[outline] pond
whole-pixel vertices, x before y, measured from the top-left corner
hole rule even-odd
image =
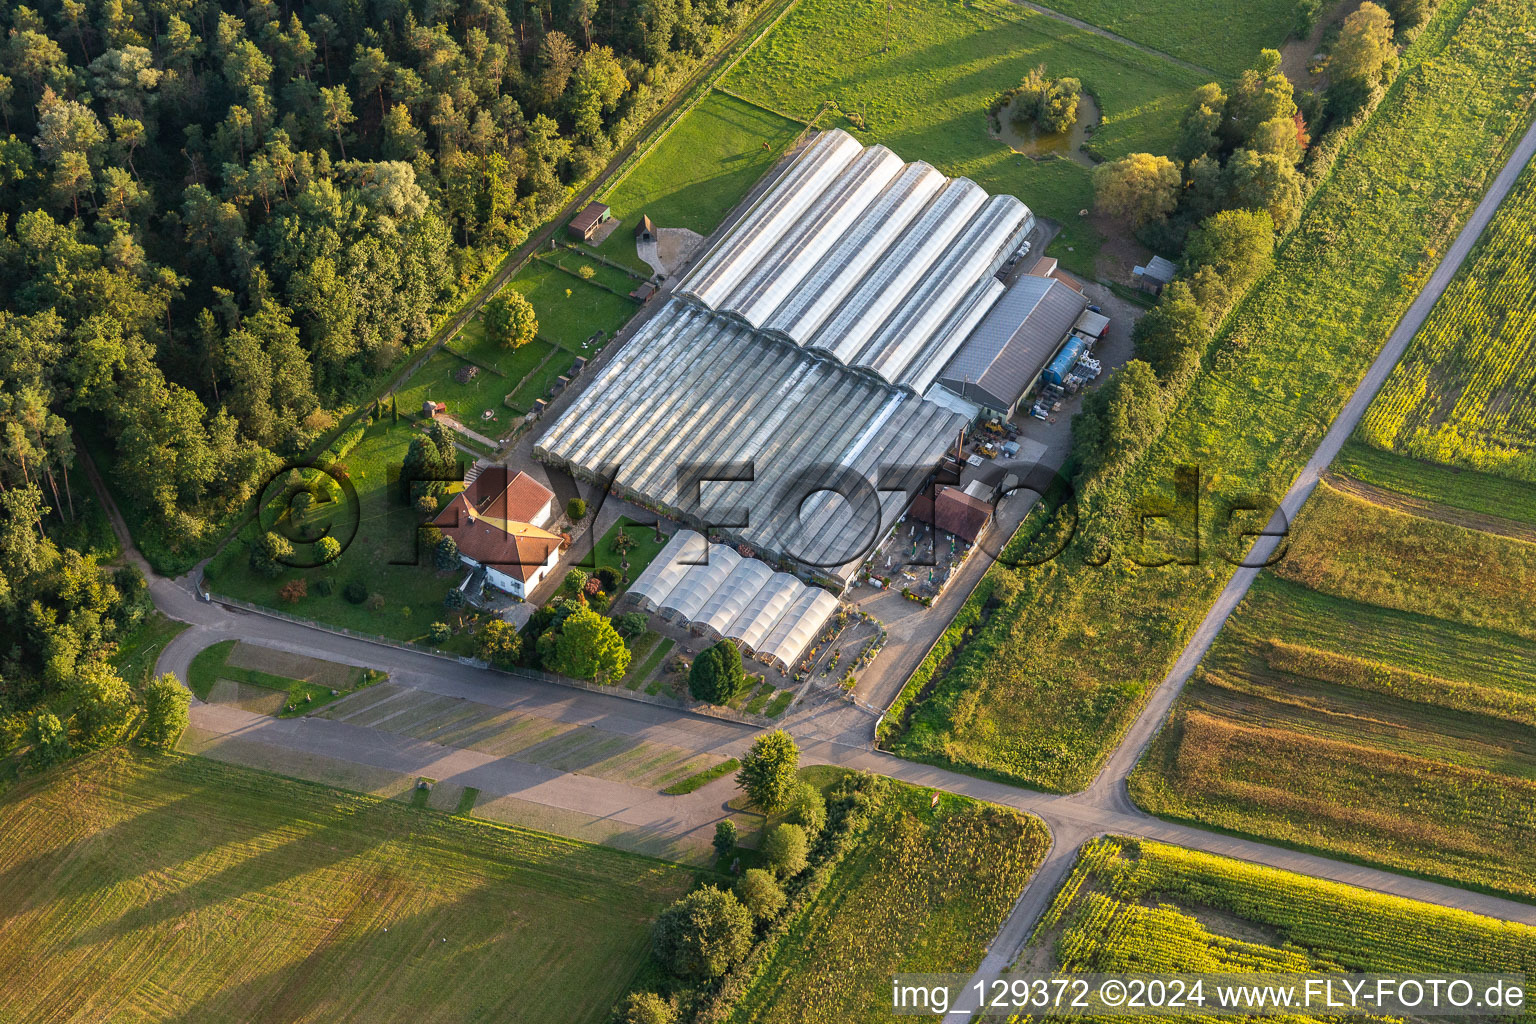
[[[1080,95],[1077,120],[1068,131],[1059,133],[1043,133],[1033,124],[1021,128],[1014,123],[1012,115],[1015,101],[1011,102],[998,113],[1001,131],[989,131],[992,137],[1000,139],[1016,152],[1036,159],[1054,154],[1091,168],[1096,162],[1081,148],[1100,123],[1102,111],[1091,93],[1084,92]]]

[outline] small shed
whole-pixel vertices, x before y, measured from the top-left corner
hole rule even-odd
[[[1170,261],[1160,256],[1153,256],[1145,266],[1137,266],[1133,268],[1133,279],[1137,287],[1158,295],[1164,287],[1173,280],[1177,272],[1177,266]]]
[[[649,301],[658,291],[658,287],[654,282],[647,281],[642,283],[630,293],[630,297],[643,305]]]
[[[650,242],[656,240],[655,227],[647,215],[642,214],[640,220],[635,229],[635,237],[638,242]]]
[[[446,404],[443,402],[436,402],[429,400],[425,400],[422,409],[422,415],[427,418],[433,418],[438,414],[446,412]]]
[[[593,201],[580,211],[569,223],[568,232],[571,237],[579,241],[590,242],[599,226],[609,220],[611,216],[610,208],[605,204]]]

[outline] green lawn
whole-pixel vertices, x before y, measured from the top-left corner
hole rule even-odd
[[[596,568],[606,566],[622,573],[627,572],[630,580],[634,581],[660,552],[670,538],[665,535],[658,542],[655,529],[647,524],[640,524],[626,517],[621,518],[598,540],[582,564]],[[626,554],[620,554],[613,546],[621,528],[633,544]],[[621,563],[627,559],[629,563],[629,569],[621,569]]]
[[[1145,0],[1132,4],[1103,0],[1050,0],[1045,6],[1150,47],[1213,70],[1226,77],[1235,77],[1252,64],[1260,48],[1279,48],[1298,24],[1298,3],[1294,0],[1201,0],[1176,5],[1169,0]]]
[[[417,414],[425,401],[444,402],[449,414],[471,429],[494,438],[508,429],[518,413],[503,404],[504,397],[519,380],[481,370],[466,383],[458,383],[454,374],[467,365],[466,361],[448,351],[440,350],[430,357],[424,366],[399,388],[393,396],[401,413]],[[496,418],[488,421],[482,417],[489,410]]]
[[[622,223],[598,250],[606,256],[648,275],[652,269],[635,255],[633,231],[642,214],[649,215],[656,227],[688,229],[707,236],[799,133],[803,125],[721,93],[712,91],[601,197]]]
[[[872,804],[869,822],[816,895],[769,950],[759,973],[728,1019],[734,1024],[785,1022],[841,1024],[890,1021],[891,974],[898,972],[967,972],[976,969],[987,946],[1045,852],[1050,838],[1038,819],[996,806],[950,795],[942,795],[936,809],[930,806],[931,791],[877,778],[867,790]]]
[[[628,321],[640,307],[626,296],[615,295],[563,272],[539,260],[534,260],[509,282],[508,287],[523,293],[533,305],[537,316],[539,337],[560,346],[573,354],[590,356]],[[590,349],[582,347],[598,329],[607,333],[598,346]],[[575,257],[567,252],[565,258],[574,265]]]
[[[214,644],[198,653],[189,666],[187,685],[200,700],[208,701],[221,680],[283,694],[282,707],[277,716],[304,715],[363,687],[388,678],[384,673],[270,650],[229,640]],[[279,669],[292,674],[281,674],[267,669]]]
[[[736,92],[799,117],[811,117],[825,99],[835,100],[844,112],[861,118],[867,128],[854,132],[864,143],[884,143],[906,160],[927,160],[947,174],[968,176],[991,192],[1016,195],[1037,212],[1062,222],[1065,230],[1051,252],[1072,269],[1091,275],[1099,237],[1077,214],[1093,204],[1089,169],[1066,158],[1028,160],[988,136],[986,109],[996,95],[1015,85],[1032,66],[1044,64],[1048,74],[1077,76],[1100,103],[1104,119],[1089,145],[1100,156],[1113,159],[1132,151],[1167,152],[1175,142],[1177,124],[1193,89],[1207,77],[1003,0],[979,0],[961,5],[950,0],[897,0],[889,12],[885,0],[803,0],[727,77],[724,84]],[[837,126],[852,127],[840,117]]]
[[[1536,969],[1536,929],[1402,898],[1152,842],[1106,837],[1085,844],[1073,873],[1063,885],[1022,956],[1034,969],[1117,974],[1218,973],[1377,973],[1451,975],[1462,973],[1525,973]]]
[[[156,662],[167,644],[186,628],[188,624],[170,619],[156,610],[150,610],[136,628],[118,640],[118,648],[112,659],[121,676],[130,683],[137,685],[147,681],[153,673]]]
[[[690,873],[654,860],[521,829],[501,827],[196,758],[109,751],[35,778],[13,789],[0,809],[0,901],[7,919],[0,933],[0,1016],[7,1020],[191,1022],[196,1021],[456,1022],[519,1021],[603,1022],[648,953],[650,920],[693,880]]]
[[[274,580],[257,574],[250,568],[248,543],[257,535],[256,524],[249,525],[223,549],[208,569],[209,586],[217,592],[337,626],[399,640],[422,641],[431,622],[453,620],[443,604],[444,595],[461,581],[464,569],[441,574],[432,567],[432,553],[423,542],[416,552],[419,516],[399,499],[399,485],[391,482],[391,472],[399,472],[412,432],[403,418],[394,426],[387,416],[368,427],[363,440],[342,461],[359,496],[356,537],[329,567],[287,569]],[[351,603],[342,595],[346,584],[355,580],[384,601],[380,608]],[[277,593],[286,582],[300,577],[306,581],[309,594],[293,605],[280,600]],[[344,541],[353,519],[342,502],[334,518],[335,532]],[[447,648],[467,654],[470,639],[460,631],[450,641]],[[320,594],[321,581],[329,579],[333,588],[331,595]],[[309,545],[295,545],[307,557]]]
[[[904,754],[1061,791],[1082,787],[1118,740],[1233,570],[1221,555],[1237,552],[1223,504],[1246,495],[1278,497],[1293,480],[1529,119],[1536,64],[1536,0],[1486,2],[1446,3],[1405,56],[1404,70],[1383,103],[1344,152],[1275,260],[1220,330],[1209,362],[1141,464],[1081,503],[1082,527],[1064,555],[1039,568],[993,568],[962,614],[976,629],[921,703],[894,748]],[[1130,507],[1171,489],[1172,466],[1196,465],[1201,471],[1203,540],[1199,564],[1141,568],[1128,558],[1187,554],[1187,545],[1138,541]]]

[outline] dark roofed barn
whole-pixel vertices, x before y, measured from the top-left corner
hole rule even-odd
[[[567,232],[575,239],[586,242],[591,241],[599,225],[607,221],[611,217],[610,207],[599,202],[591,202],[570,221]]]
[[[647,214],[642,216],[635,229],[635,236],[637,241],[646,242],[655,240],[656,234],[654,226]]]

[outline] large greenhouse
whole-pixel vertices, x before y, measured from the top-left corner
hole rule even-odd
[[[967,424],[966,415],[922,397],[1005,289],[995,274],[1034,227],[1034,216],[1013,196],[990,196],[968,179],[948,179],[925,163],[905,164],[883,146],[863,147],[844,131],[820,134],[678,285],[677,291],[535,444],[536,456],[585,480],[608,482],[616,493],[774,556],[789,557],[829,581],[845,582],[903,511],[929,472]]]
[[[624,600],[641,609],[699,630],[712,642],[724,637],[732,639],[747,653],[788,672],[839,605],[837,599],[824,589],[807,585],[793,575],[776,571],[759,559],[742,557],[734,548],[721,544],[709,544],[701,534],[680,529],[626,592]]]

